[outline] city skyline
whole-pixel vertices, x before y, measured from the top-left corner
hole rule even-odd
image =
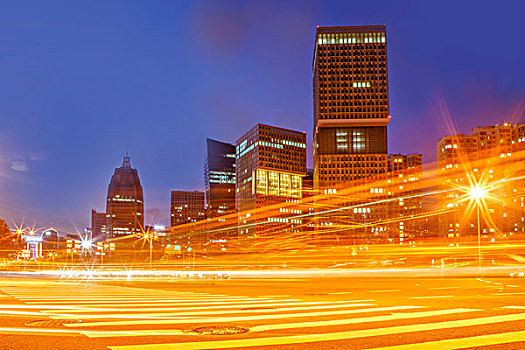
[[[320,3],[310,3],[301,10],[278,4],[241,6],[241,17],[249,18],[256,7],[274,27],[265,33],[247,22],[228,17],[228,9],[239,4],[231,2],[211,6],[200,12],[188,5],[180,10],[182,14],[199,13],[196,31],[180,18],[172,25],[153,7],[146,11],[136,3],[129,6],[110,26],[101,24],[105,14],[97,14],[95,5],[83,5],[94,14],[94,25],[82,20],[70,33],[63,32],[60,24],[47,25],[42,14],[60,16],[52,7],[32,8],[25,12],[10,5],[21,16],[18,22],[6,17],[5,25],[30,47],[21,47],[8,39],[3,46],[5,75],[2,119],[5,125],[1,132],[0,189],[4,195],[0,205],[7,219],[49,218],[58,225],[83,228],[89,225],[89,209],[104,210],[104,194],[113,168],[128,147],[143,181],[146,207],[146,223],[169,221],[169,191],[173,189],[203,190],[201,175],[205,154],[205,141],[208,137],[231,143],[257,122],[307,132],[308,168],[312,167],[311,45],[317,25],[385,23],[388,31],[391,114],[389,149],[391,153],[423,153],[425,163],[436,161],[435,145],[451,125],[443,112],[449,107],[461,133],[477,126],[520,121],[523,86],[519,71],[512,67],[523,60],[524,49],[513,44],[513,55],[500,55],[481,49],[489,40],[495,52],[519,39],[518,20],[498,18],[498,14],[515,15],[504,8],[494,9],[480,5],[477,20],[459,21],[469,6],[460,3],[457,13],[444,16],[452,25],[440,27],[426,14],[432,7],[405,2],[400,5],[381,3],[385,15],[377,15],[377,9],[364,9],[344,18],[335,12],[350,13],[341,2],[319,12]],[[494,13],[491,29],[472,26]],[[204,50],[210,57],[195,63],[184,60]],[[286,18],[293,12],[295,21],[285,21],[272,13],[281,8]],[[178,85],[189,87],[190,94],[202,90],[187,101]],[[131,27],[132,19],[142,15],[144,21],[139,29]],[[190,67],[188,75],[168,60],[176,55],[178,65]],[[113,74],[105,75],[121,61],[126,63]],[[131,43],[146,52],[127,52]],[[405,21],[393,19],[395,13],[406,13]],[[106,29],[111,33],[109,39],[97,41]],[[444,6],[432,9],[435,16],[446,11]],[[154,79],[161,72],[168,73],[166,79]],[[97,63],[97,71],[90,70],[89,61]],[[182,171],[175,171],[177,162],[184,164]],[[175,51],[175,43],[183,44],[183,50]],[[187,39],[177,35],[177,30],[188,34]],[[188,148],[194,150],[188,159],[185,155]],[[200,88],[216,80],[206,91]],[[75,34],[83,44],[71,40]],[[417,76],[425,77],[424,87]],[[238,99],[239,90],[247,97]],[[79,20],[70,14],[68,21]],[[407,128],[410,123],[419,133]],[[38,99],[31,92],[41,94]]]

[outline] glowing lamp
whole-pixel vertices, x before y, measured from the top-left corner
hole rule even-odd
[[[92,245],[92,242],[89,240],[83,240],[81,243],[81,245],[82,249],[86,250],[90,250]]]
[[[477,185],[474,186],[470,188],[469,192],[469,196],[473,199],[477,201],[478,201],[485,197],[487,192],[485,187],[482,186],[477,184]]]

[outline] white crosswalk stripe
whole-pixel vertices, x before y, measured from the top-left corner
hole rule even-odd
[[[488,327],[509,322],[525,322],[524,306],[516,305],[499,308],[499,314],[488,315],[486,310],[475,308],[454,308],[430,309],[421,304],[395,305],[382,305],[373,299],[351,299],[352,293],[330,293],[325,300],[304,300],[286,295],[267,295],[263,297],[170,291],[151,289],[91,284],[77,284],[62,282],[41,281],[33,284],[23,283],[16,285],[0,282],[0,290],[22,303],[0,303],[0,316],[14,316],[61,320],[65,324],[52,328],[22,328],[8,327],[0,328],[0,334],[61,335],[82,335],[102,341],[112,350],[212,349],[296,345],[315,347],[317,342],[344,341],[356,341],[363,338],[422,333],[432,331],[457,329],[461,327]],[[515,329],[511,332],[507,329],[503,333],[487,334],[419,342],[404,344],[390,344],[376,348],[385,350],[454,349],[464,347],[494,345],[525,341],[525,330]],[[231,325],[249,328],[249,333],[211,340],[199,334],[197,327]],[[423,302],[427,297],[406,298],[411,302]],[[377,290],[376,297],[379,292],[388,293],[392,290]],[[447,295],[446,299],[452,299],[455,295]]]

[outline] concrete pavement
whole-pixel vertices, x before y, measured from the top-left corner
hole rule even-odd
[[[298,348],[401,349],[437,348],[442,349],[481,346],[514,349],[525,343],[525,283],[524,279],[424,278],[317,278],[313,279],[280,279],[193,281],[154,281],[106,282],[15,279],[0,279],[0,290],[4,293],[0,298],[0,345],[4,348],[30,349],[107,348],[119,350],[134,349]],[[210,335],[217,331],[240,333],[228,335]]]

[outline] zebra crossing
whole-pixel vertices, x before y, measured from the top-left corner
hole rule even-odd
[[[13,316],[36,320],[48,319],[56,321],[55,326],[33,327],[0,327],[0,334],[29,334],[33,336],[58,335],[83,335],[114,350],[213,349],[295,345],[305,347],[313,347],[322,342],[344,341],[348,348],[364,348],[351,342],[358,340],[441,331],[450,331],[472,327],[490,334],[478,334],[402,344],[391,343],[370,347],[370,349],[454,349],[464,347],[497,345],[525,341],[525,305],[510,305],[499,308],[496,314],[474,307],[429,308],[419,299],[407,298],[407,305],[385,305],[372,298],[365,299],[353,298],[351,293],[335,293],[322,300],[307,300],[286,295],[264,296],[252,296],[165,290],[87,283],[75,283],[63,281],[0,281],[0,290],[7,296],[0,301],[0,316]],[[200,332],[201,327],[235,327],[247,330],[225,337]],[[492,332],[492,327],[516,321],[517,326],[510,331]],[[5,303],[6,297],[15,298],[17,302]]]

